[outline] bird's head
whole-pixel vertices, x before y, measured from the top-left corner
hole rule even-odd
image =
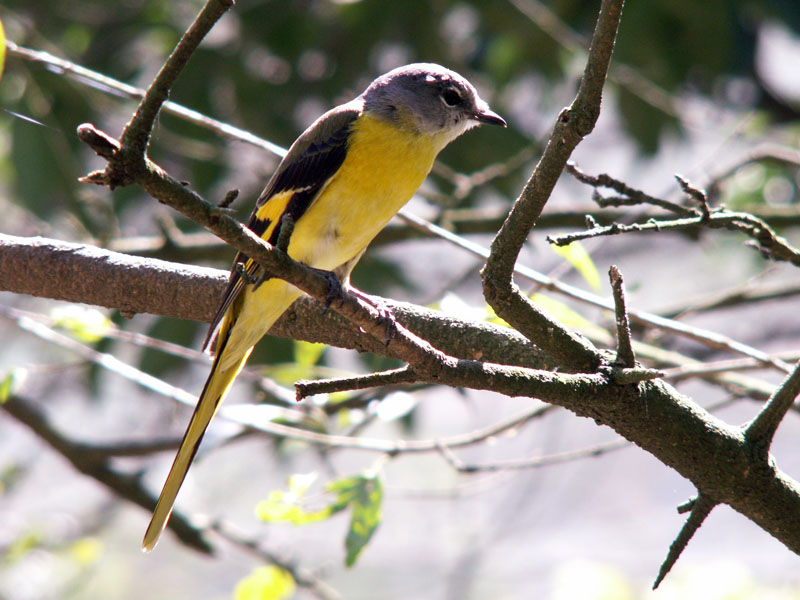
[[[377,78],[362,94],[365,111],[377,117],[394,123],[398,126],[412,128],[419,133],[442,138],[445,145],[469,129],[481,123],[506,126],[506,122],[489,108],[488,104],[480,98],[473,85],[458,73],[433,63],[416,63],[397,68]]]

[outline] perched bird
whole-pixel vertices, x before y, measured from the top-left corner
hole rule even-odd
[[[279,237],[282,219],[288,215],[294,223],[286,250],[293,259],[315,268],[335,272],[344,282],[369,243],[412,196],[428,174],[439,151],[460,135],[479,124],[507,125],[479,96],[474,88],[464,77],[439,65],[422,63],[399,67],[375,79],[360,96],[325,113],[296,140],[259,197],[247,227],[274,246]],[[153,550],[169,518],[175,499],[208,425],[257,342],[303,292],[280,279],[264,276],[259,265],[240,252],[236,257],[224,298],[210,329],[205,346],[213,346],[215,360],[162,491],[142,544],[145,551]]]

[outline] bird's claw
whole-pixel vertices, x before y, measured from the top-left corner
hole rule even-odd
[[[334,272],[320,269],[314,269],[327,280],[329,286],[322,314],[326,314],[334,302],[340,305],[343,303],[346,293],[342,284]]]

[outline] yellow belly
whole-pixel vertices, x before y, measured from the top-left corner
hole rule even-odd
[[[329,182],[316,200],[295,226],[288,249],[290,256],[310,266],[331,270],[357,256],[418,189],[431,169],[438,148],[435,139],[405,131],[368,116],[363,116],[355,123],[347,155],[340,169]]]
[[[356,122],[345,161],[314,202],[294,226],[288,249],[289,255],[300,262],[319,269],[332,270],[356,257],[418,189],[429,172],[443,141],[430,137],[423,137],[396,128],[376,119],[365,116]],[[270,279],[255,289],[248,285],[232,308],[236,312],[235,321],[221,365],[227,369],[264,335],[272,325],[302,293],[295,287],[279,279]]]

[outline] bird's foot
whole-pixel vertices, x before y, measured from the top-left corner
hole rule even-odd
[[[312,268],[312,270],[325,278],[328,283],[328,292],[324,304],[323,315],[327,313],[333,303],[336,302],[341,306],[346,294],[345,288],[335,273],[332,271],[321,269]]]

